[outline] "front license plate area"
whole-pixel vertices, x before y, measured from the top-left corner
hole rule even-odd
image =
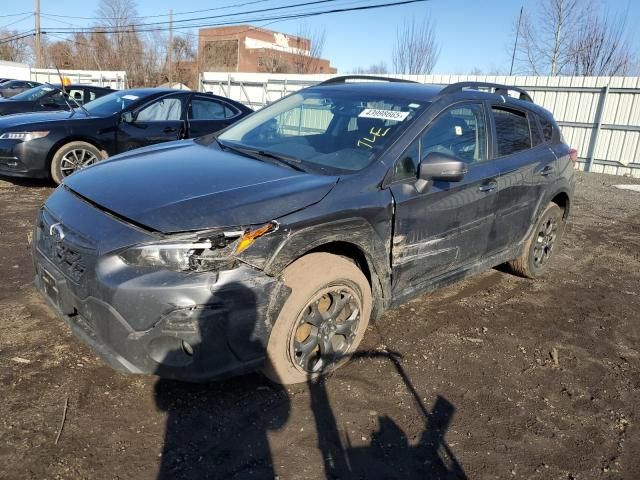
[[[40,270],[42,285],[44,292],[55,305],[59,307],[60,301],[60,296],[56,278],[47,270],[41,266]]]

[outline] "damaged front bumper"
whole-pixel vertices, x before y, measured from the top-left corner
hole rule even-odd
[[[182,272],[129,266],[113,253],[100,253],[101,247],[92,243],[82,232],[85,225],[59,224],[60,217],[45,207],[38,218],[32,250],[36,273],[35,284],[57,313],[68,323],[75,335],[91,346],[108,364],[119,370],[132,373],[156,374],[163,377],[189,381],[208,381],[255,370],[263,363],[271,325],[286,297],[287,290],[280,281],[240,262],[234,269],[217,272]],[[65,218],[91,219],[94,227],[104,235],[117,235],[130,227],[85,203],[79,203],[67,194],[59,194],[57,207],[77,209],[76,215]],[[62,239],[59,234],[56,224],[64,228]]]

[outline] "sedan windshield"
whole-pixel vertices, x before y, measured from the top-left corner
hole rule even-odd
[[[302,91],[266,107],[222,133],[217,139],[222,145],[237,149],[250,150],[260,154],[280,155],[288,159],[294,159],[311,168],[336,173],[346,173],[358,171],[367,166],[382,149],[391,144],[419,112],[426,107],[426,102],[416,102],[403,98],[388,98],[376,95],[317,88]]]
[[[121,112],[130,105],[151,93],[144,94],[134,91],[122,91],[109,94],[87,103],[84,106],[89,113],[93,115],[105,117]]]
[[[27,90],[16,95],[10,98],[12,100],[25,101],[35,101],[43,97],[53,91],[57,89],[53,87],[48,85],[42,85],[37,87]]]

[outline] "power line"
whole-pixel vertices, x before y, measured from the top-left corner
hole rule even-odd
[[[32,12],[27,12],[29,11],[25,12],[24,12],[12,14],[6,14],[0,15],[0,18],[5,18],[18,16],[25,15],[27,14],[32,15]]]
[[[188,22],[209,20],[246,15],[257,13],[261,13],[273,11],[277,11],[287,9],[292,9],[298,7],[314,5],[328,3],[332,3],[341,0],[312,0],[312,1],[289,5],[280,6],[234,13],[227,14],[193,18],[174,20],[174,23],[184,23]],[[129,24],[122,27],[128,29],[139,27],[145,28],[160,25],[168,25],[170,21],[163,21],[161,22],[150,22],[134,24]]]
[[[172,15],[176,16],[199,13],[235,8],[239,8],[250,5],[267,2],[272,0],[254,0],[251,1],[224,6],[212,8],[197,10],[182,12],[177,12]],[[115,17],[88,17],[53,14],[48,13],[45,15],[56,17],[89,20],[118,20],[121,18]],[[137,19],[140,18],[150,18],[167,17],[169,14],[158,14],[156,15],[152,15],[136,16],[131,18]]]
[[[35,30],[31,29],[33,30],[31,30],[27,32],[22,32],[18,34],[7,37],[1,39],[0,44],[10,43],[11,42],[15,41],[35,35]]]
[[[354,7],[339,8],[276,16],[252,18],[226,22],[194,24],[174,27],[175,30],[210,27],[232,25],[236,25],[246,23],[267,21],[273,23],[286,20],[306,18],[336,13],[341,13],[353,11],[361,11],[391,7],[426,2],[431,0],[402,0],[400,1]],[[167,31],[167,27],[155,27],[143,29],[107,29],[100,27],[89,29],[65,29],[57,30],[51,29],[43,30],[41,34],[70,34],[74,33],[97,34],[134,33],[161,31]],[[32,33],[21,32],[26,34],[7,40],[9,41],[33,35]],[[8,42],[6,40],[2,40],[0,44]]]
[[[195,23],[187,25],[173,27],[174,30],[210,27],[217,26],[235,25],[260,21],[281,20],[295,19],[312,17],[335,13],[341,13],[353,11],[360,11],[390,7],[418,3],[426,2],[431,0],[402,0],[400,1],[355,7],[337,8],[326,10],[313,11],[304,13],[286,14],[277,16],[245,18],[238,20],[213,23],[209,22],[205,23]],[[151,23],[149,28],[131,28],[131,26],[120,28],[96,27],[84,29],[73,29],[47,30],[47,32],[54,33],[77,33],[100,34],[131,33],[137,33],[159,31],[167,31],[168,28],[159,26],[155,27]]]
[[[5,29],[10,26],[21,22],[29,18],[33,17],[33,15],[32,13],[28,13],[28,14],[24,16],[19,19],[9,23],[0,26],[0,29]]]

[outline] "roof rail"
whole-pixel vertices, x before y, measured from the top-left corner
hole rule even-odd
[[[341,83],[345,83],[349,80],[369,80],[382,81],[402,83],[419,83],[414,81],[390,77],[386,77],[369,75],[344,75],[342,76],[334,77],[319,83],[318,85],[325,85]]]
[[[491,93],[508,96],[508,91],[514,91],[519,93],[519,99],[533,103],[533,100],[526,90],[518,87],[486,82],[475,82],[469,81],[467,82],[460,82],[448,85],[437,95],[440,96],[459,92],[465,89],[471,89],[476,90],[485,89],[489,89]]]

